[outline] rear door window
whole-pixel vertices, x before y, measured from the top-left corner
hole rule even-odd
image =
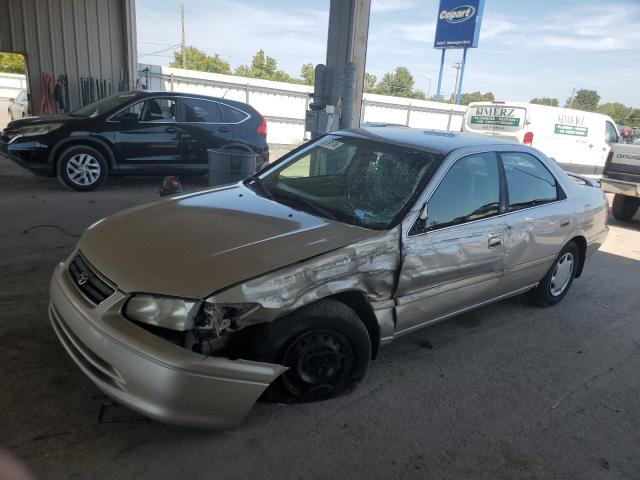
[[[555,178],[540,160],[529,154],[521,152],[512,152],[508,153],[500,153],[506,176],[510,212],[511,211],[560,200],[561,191]]]
[[[184,118],[186,122],[195,123],[223,123],[223,118],[221,106],[219,103],[202,99],[188,98],[183,98],[182,101],[183,102]]]

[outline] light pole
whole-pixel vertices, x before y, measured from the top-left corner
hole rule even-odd
[[[427,100],[431,99],[430,98],[430,94],[431,84],[432,79],[423,74],[419,73],[416,75],[419,76],[423,77],[428,81],[427,96]]]

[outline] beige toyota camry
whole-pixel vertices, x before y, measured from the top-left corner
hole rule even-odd
[[[535,302],[550,306],[561,301],[584,268],[587,255],[598,248],[606,236],[607,204],[602,192],[587,179],[572,179],[543,154],[531,148],[486,137],[394,127],[375,127],[339,132],[309,142],[244,182],[166,199],[125,211],[93,224],[82,236],[74,253],[57,267],[51,282],[50,318],[57,336],[77,365],[100,389],[119,402],[150,417],[173,424],[232,429],[240,423],[259,397],[282,402],[318,400],[345,393],[363,378],[379,347],[402,335],[485,304],[528,291]]]

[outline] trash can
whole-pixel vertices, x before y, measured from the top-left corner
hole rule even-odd
[[[209,186],[215,186],[238,182],[248,177],[254,173],[256,168],[256,155],[252,152],[242,152],[223,150],[213,150],[208,150]]]

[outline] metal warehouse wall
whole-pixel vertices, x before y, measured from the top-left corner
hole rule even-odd
[[[26,57],[32,113],[39,114],[42,94],[42,73],[50,73],[54,83],[59,74],[67,74],[69,79],[70,107],[74,109],[80,107],[80,77],[92,77],[111,81],[113,92],[117,92],[121,72],[127,72],[130,88],[136,79],[137,65],[135,14],[135,0],[0,0],[0,51],[23,53]]]

